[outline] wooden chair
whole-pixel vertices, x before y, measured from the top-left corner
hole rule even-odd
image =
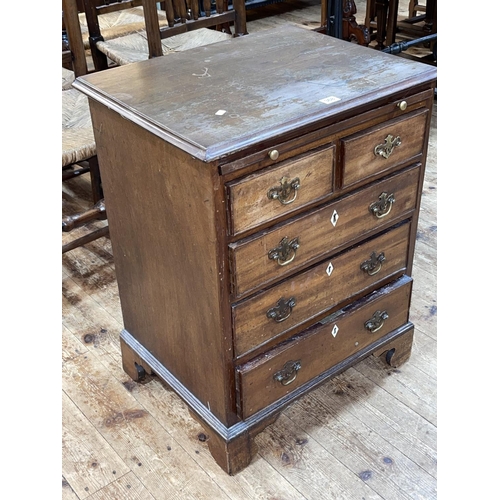
[[[68,215],[62,218],[62,232],[70,232],[85,225],[88,229],[93,222],[106,219],[106,213],[97,154],[87,97],[75,89],[62,90],[62,181],[67,181],[88,173],[90,177],[91,195],[92,206],[85,210]],[[107,225],[96,229],[84,231],[82,235],[63,245],[62,249],[63,253],[83,245],[100,237],[108,235],[109,231]]]
[[[398,17],[400,4],[399,0],[367,0],[366,5],[366,13],[365,24],[370,32],[371,41],[376,40],[375,48],[381,50],[395,43],[396,39],[396,35],[401,38],[414,39],[433,33],[437,33],[436,20],[436,10],[437,0],[427,0],[425,5],[419,4],[417,0],[409,1],[409,10],[410,14],[415,14],[420,11],[425,13],[422,15],[410,15],[410,17],[402,19]]]
[[[391,44],[395,41],[397,26],[399,0],[367,0],[366,5],[366,10],[365,25],[368,29],[370,33],[370,39],[377,42],[375,48],[380,50]]]
[[[246,12],[243,0],[233,0],[233,4],[229,7],[227,0],[216,0],[215,10],[211,11],[211,1],[203,0],[206,5],[200,7],[197,0],[168,0],[160,3],[164,11],[156,9],[156,2],[148,0],[143,0],[143,6],[145,18],[145,29],[112,40],[100,41],[96,42],[96,48],[110,60],[119,65],[123,65],[144,60],[173,52],[177,52],[221,41],[246,34]],[[234,29],[234,35],[230,32]]]
[[[104,53],[99,49],[99,43],[113,40],[145,29],[144,14],[142,6],[143,0],[83,0],[84,13],[80,15],[81,30],[83,34],[84,42],[85,46],[89,48],[92,56],[93,63],[96,71],[104,70],[108,68],[108,59]],[[166,23],[166,16],[162,11],[158,11],[158,16],[161,24]]]
[[[62,232],[70,232],[79,227],[86,226],[95,221],[106,219],[106,215],[97,154],[87,97],[75,89],[71,89],[71,81],[77,76],[87,73],[86,59],[79,27],[76,0],[63,0],[63,15],[69,43],[68,48],[74,71],[63,68],[63,78],[61,108],[62,112],[62,182],[67,181],[88,173],[90,177],[92,207],[87,210],[79,211],[62,218]],[[88,231],[62,246],[62,253],[66,252],[108,234],[108,225]],[[63,52],[63,61],[68,56]]]
[[[365,21],[370,33],[370,42],[375,41],[374,48],[386,52],[428,64],[437,65],[437,0],[426,0],[425,5],[414,2],[409,2],[409,14],[414,14],[419,11],[425,14],[408,17],[401,9],[399,0],[367,0]],[[411,53],[404,53],[407,49],[412,49]]]
[[[167,20],[167,26],[161,26],[155,4],[155,0],[143,0],[149,54],[150,58],[164,55],[162,40],[182,33],[186,33],[201,28],[216,28],[230,32],[230,26],[233,25],[234,32],[233,36],[237,37],[247,34],[246,23],[246,13],[245,0],[233,0],[231,9],[228,5],[228,0],[215,0],[215,7],[213,11],[211,0],[201,0],[200,4],[195,0],[168,0],[164,2]]]
[[[150,55],[146,29],[123,37],[107,41],[98,42],[97,46],[100,51],[105,54],[107,58],[117,65],[124,65],[149,59]],[[232,38],[232,35],[224,31],[220,31],[206,28],[202,28],[194,31],[183,33],[169,37],[161,41],[162,50],[162,54],[166,55],[170,53],[183,51],[188,49],[226,40]]]

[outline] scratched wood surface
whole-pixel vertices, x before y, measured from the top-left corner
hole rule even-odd
[[[118,337],[123,325],[110,240],[103,238],[65,254],[62,261],[62,499],[143,500],[184,499],[379,499],[396,500],[437,498],[437,168],[437,102],[434,109],[414,264],[414,284],[410,318],[415,325],[415,339],[411,359],[397,370],[372,357],[368,358],[299,400],[286,409],[273,424],[256,437],[258,452],[250,466],[234,477],[227,476],[212,460],[201,427],[191,418],[185,405],[177,396],[154,377],[139,384],[130,380],[122,370]],[[319,0],[295,1],[290,4],[276,4],[249,14],[249,30],[268,29],[277,23],[290,22],[315,27],[319,22]],[[90,203],[87,178],[83,177],[63,183],[63,214]],[[364,18],[363,2],[358,2],[359,21]],[[63,235],[63,242],[75,235]],[[98,221],[94,227],[106,224]]]

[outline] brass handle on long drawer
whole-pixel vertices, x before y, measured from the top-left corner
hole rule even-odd
[[[385,260],[385,254],[382,252],[377,256],[376,252],[372,252],[370,259],[366,260],[360,265],[360,269],[365,272],[370,276],[376,275],[382,268],[382,264]]]
[[[285,386],[290,384],[296,379],[297,373],[301,368],[300,359],[295,361],[290,361],[286,362],[282,370],[279,371],[274,374],[273,378],[280,383]]]
[[[384,191],[379,197],[377,201],[370,204],[369,209],[375,217],[380,218],[387,216],[390,212],[393,204],[396,201],[393,193],[389,194]]]
[[[286,237],[284,237],[280,242],[278,247],[273,249],[268,252],[268,258],[271,260],[276,260],[280,266],[284,266],[288,264],[293,261],[296,255],[296,252],[299,247],[299,238],[297,237],[291,240]]]
[[[278,300],[276,307],[270,308],[267,312],[267,317],[273,320],[278,323],[283,321],[290,317],[293,308],[296,304],[296,301],[294,297],[291,297],[287,300],[283,297]]]
[[[300,179],[297,177],[291,180],[291,182],[288,178],[284,177],[280,181],[281,185],[277,187],[273,187],[269,189],[267,195],[269,199],[273,200],[277,199],[282,205],[287,205],[291,203],[295,200],[297,196],[297,192],[300,187]],[[292,193],[293,193],[293,197],[289,199]]]
[[[388,134],[383,144],[380,144],[374,147],[374,154],[382,157],[386,159],[391,155],[395,147],[400,146],[402,142],[399,136],[394,137],[390,134]]]
[[[384,324],[384,321],[389,318],[389,317],[386,311],[377,310],[369,320],[364,323],[365,328],[372,333],[374,333],[380,330]]]

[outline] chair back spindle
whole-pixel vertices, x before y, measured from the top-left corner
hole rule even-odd
[[[224,12],[228,10],[228,1],[226,0],[216,0],[216,11],[218,14],[222,14]]]
[[[185,0],[173,0],[175,18],[179,19],[182,24],[186,23],[187,19],[187,10]],[[167,0],[166,4],[167,3],[169,3],[169,0]]]
[[[164,5],[169,26],[160,26],[155,0],[143,0],[143,5],[149,52],[149,58],[163,56],[162,40],[171,36],[201,28],[213,28],[231,34],[230,24],[234,24],[234,36],[241,36],[247,34],[246,27],[246,13],[245,0],[233,0],[231,9],[228,0],[215,0],[215,11],[212,11],[211,0],[203,0],[199,4],[197,0],[165,0]],[[199,11],[203,8],[203,14]]]
[[[210,17],[211,13],[211,1],[209,0],[203,0],[203,9],[206,17]]]
[[[192,18],[193,20],[197,20],[199,17],[199,7],[198,0],[189,0],[190,8],[192,14]]]

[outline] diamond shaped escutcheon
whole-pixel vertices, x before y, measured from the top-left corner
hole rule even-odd
[[[333,226],[335,227],[339,218],[339,215],[337,211],[335,209],[332,215],[330,220]]]
[[[338,326],[335,324],[333,328],[331,334],[332,332],[333,337],[337,337],[336,336],[339,330]]]

